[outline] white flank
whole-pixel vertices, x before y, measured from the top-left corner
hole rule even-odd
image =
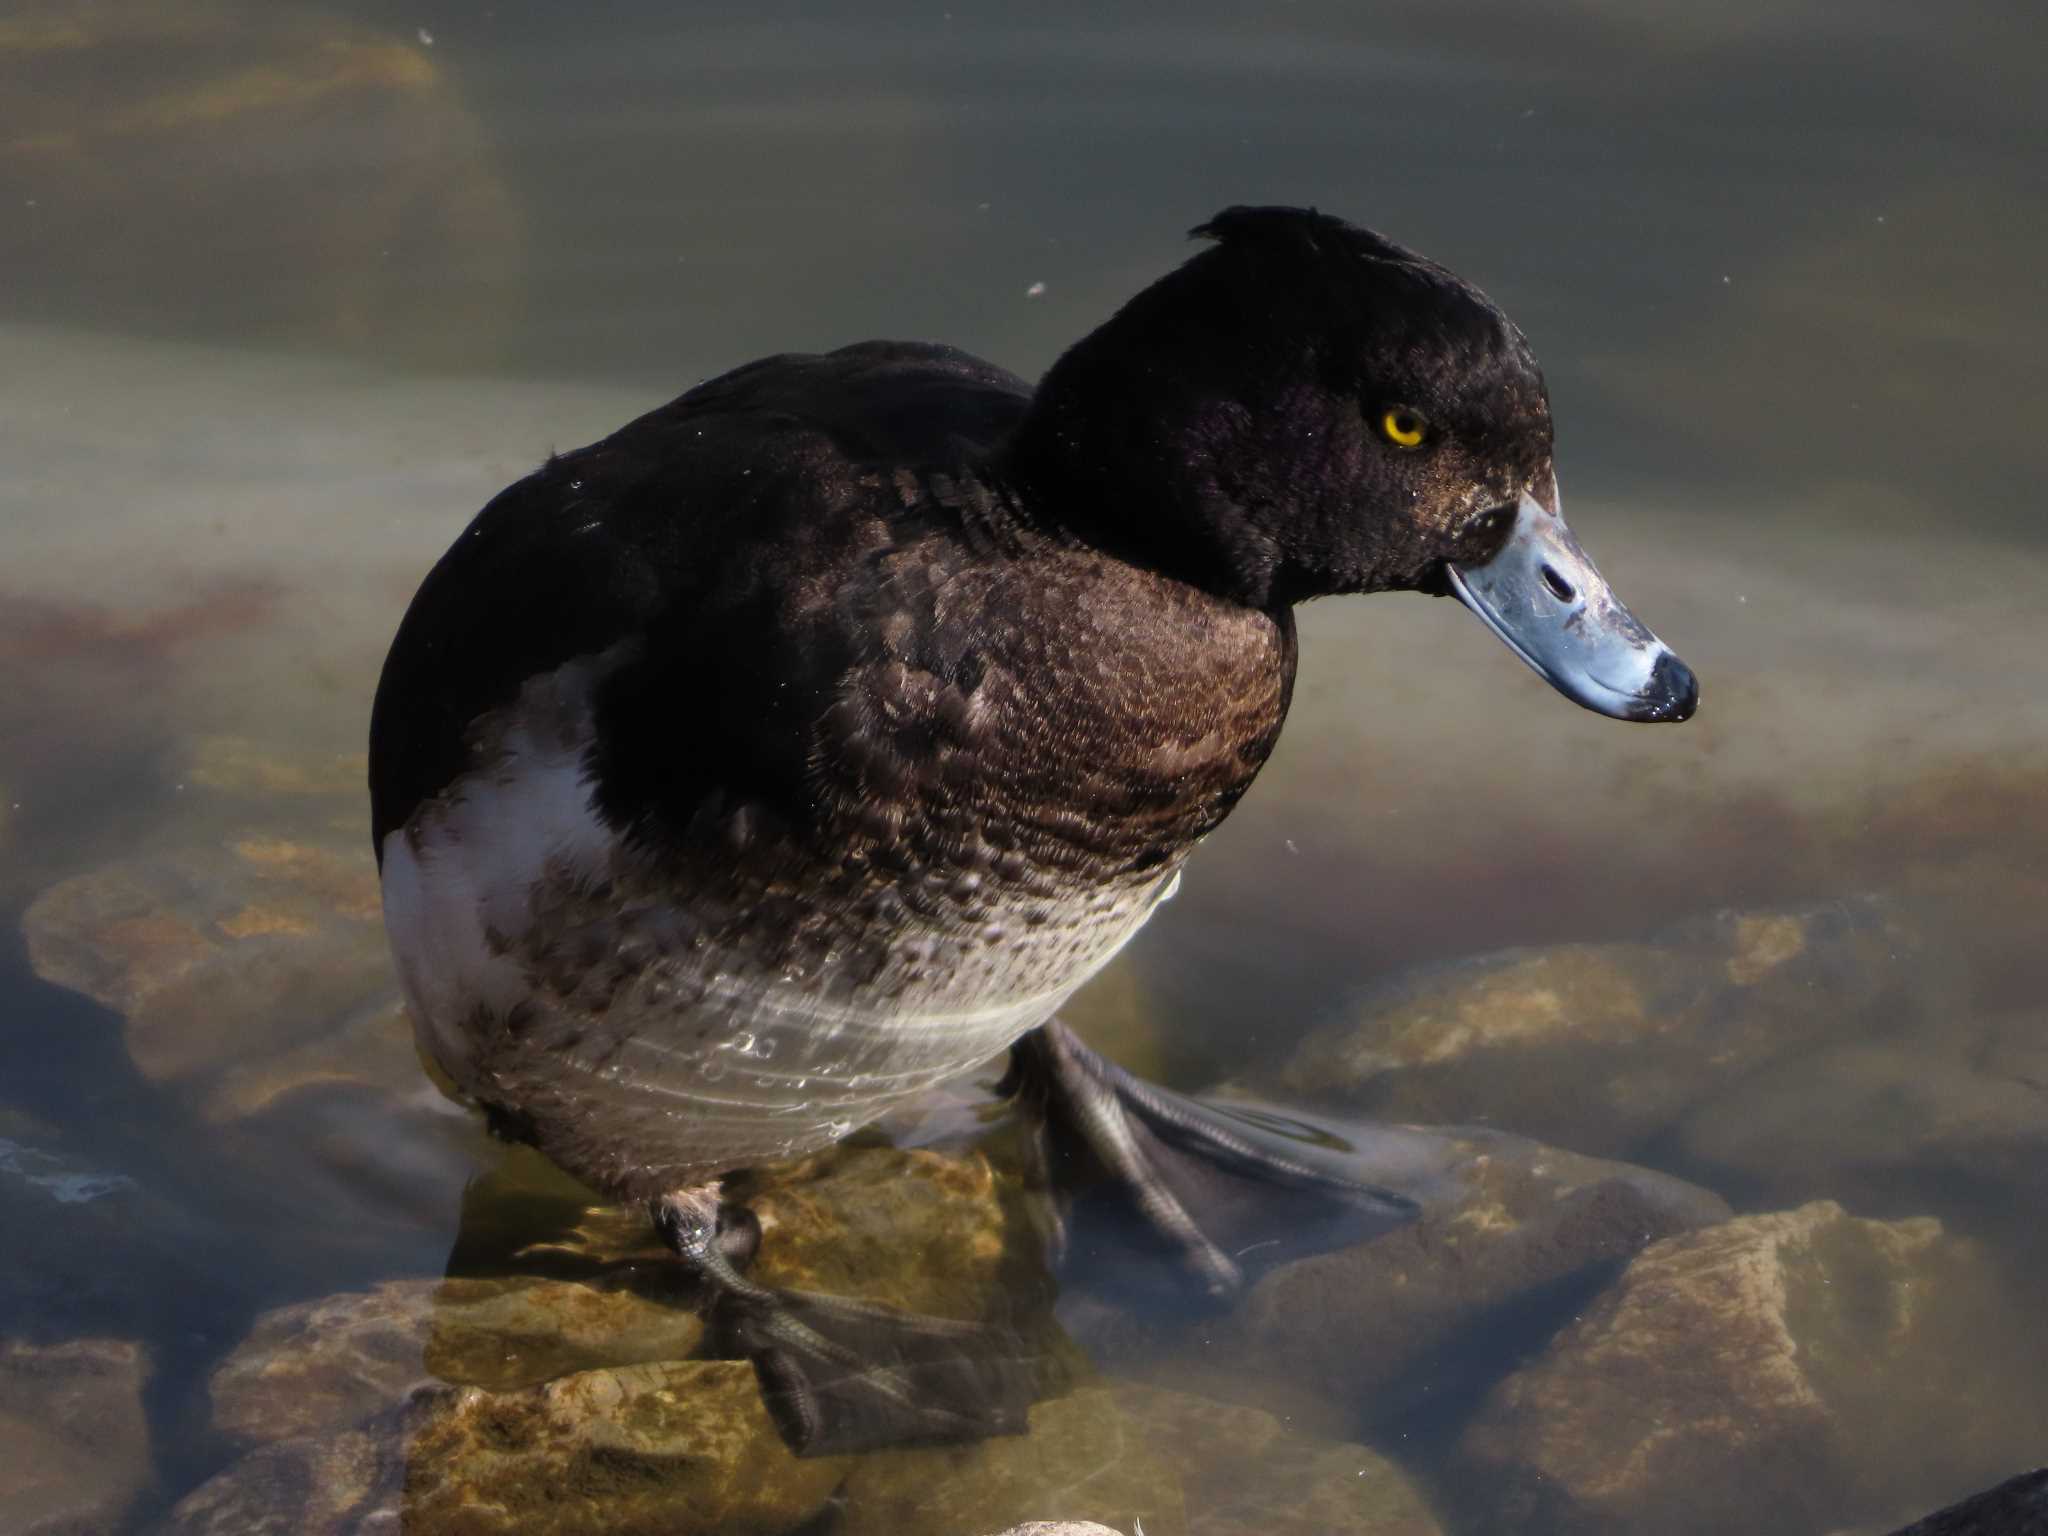
[[[458,1083],[467,1082],[472,1048],[464,1028],[480,1007],[501,1015],[524,998],[527,981],[492,936],[517,938],[532,922],[532,892],[544,876],[588,880],[605,876],[616,844],[593,807],[584,757],[591,738],[587,698],[600,669],[578,661],[529,684],[486,736],[486,761],[418,810],[406,826],[386,835],[381,886],[385,923],[403,988],[424,1046]]]

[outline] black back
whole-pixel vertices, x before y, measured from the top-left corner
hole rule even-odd
[[[1219,821],[1270,751],[1293,679],[1292,603],[1321,593],[1439,587],[1445,560],[1484,558],[1509,524],[1482,514],[1549,482],[1550,424],[1542,376],[1522,335],[1475,287],[1393,243],[1310,209],[1234,208],[1196,232],[1215,243],[1140,294],[1061,358],[1035,393],[1015,376],[950,348],[875,341],[822,356],[771,357],[707,383],[596,444],[551,461],[489,504],[421,587],[387,660],[371,724],[373,831],[378,842],[469,766],[477,717],[512,700],[525,680],[580,657],[614,653],[598,702],[598,806],[616,828],[748,841],[765,815],[838,861],[855,833],[892,845],[909,826],[923,858],[951,858],[967,823],[1006,810],[1021,840],[1086,847],[1105,873],[1171,857]],[[1379,425],[1392,407],[1420,411],[1431,432],[1414,451],[1388,442]]]
[[[904,505],[896,480],[960,473],[1015,427],[1029,400],[1029,387],[1013,375],[948,347],[873,341],[826,354],[767,357],[701,385],[596,444],[554,458],[492,500],[430,573],[405,616],[381,674],[370,729],[372,829],[380,854],[385,836],[468,766],[472,722],[515,698],[525,679],[630,640],[654,640],[672,666],[630,670],[615,681],[606,712],[622,726],[610,795],[630,802],[659,751],[665,796],[682,802],[708,791],[718,772],[787,778],[800,770],[805,693],[829,688],[836,658],[785,654],[804,637],[780,633],[768,611],[796,573],[849,554],[860,525]]]

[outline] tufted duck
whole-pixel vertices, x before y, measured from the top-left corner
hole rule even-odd
[[[1698,697],[1691,673],[1616,600],[1560,518],[1546,386],[1525,338],[1474,286],[1380,236],[1311,210],[1237,207],[1195,231],[1211,243],[1063,355],[1038,387],[954,349],[888,341],[764,359],[703,384],[591,446],[557,457],[492,500],[428,576],[398,630],[373,707],[370,776],[387,926],[420,1042],[460,1093],[582,1180],[650,1206],[663,1233],[723,1297],[772,1308],[732,1259],[746,1222],[716,1196],[730,1170],[819,1148],[938,1081],[1013,1047],[1010,1082],[1134,1194],[1145,1217],[1216,1294],[1240,1284],[1240,1266],[1205,1228],[1187,1158],[1332,1190],[1397,1221],[1407,1202],[1297,1157],[1286,1142],[1128,1076],[1090,1052],[1053,1015],[1173,891],[1182,864],[1247,791],[1282,729],[1297,664],[1292,605],[1325,594],[1417,590],[1455,596],[1568,698],[1622,720],[1685,720]],[[832,1354],[808,1323],[768,1329],[800,1357]]]

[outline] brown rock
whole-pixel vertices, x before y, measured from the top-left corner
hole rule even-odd
[[[955,1448],[880,1453],[856,1464],[843,1491],[842,1536],[943,1536],[1029,1508],[1073,1520],[1094,1520],[1153,1536],[1438,1536],[1439,1527],[1412,1483],[1387,1460],[1362,1446],[1337,1444],[1294,1433],[1272,1414],[1134,1384],[1095,1384],[1034,1407],[1029,1435]]]
[[[1262,1277],[1232,1312],[1201,1323],[1198,1342],[1149,1340],[1125,1321],[1086,1339],[1105,1363],[1216,1397],[1252,1402],[1333,1428],[1403,1419],[1420,1400],[1484,1385],[1469,1373],[1490,1361],[1512,1359],[1517,1338],[1531,1347],[1548,1335],[1610,1268],[1659,1238],[1724,1221],[1730,1212],[1718,1196],[1664,1175],[1487,1132],[1379,1127],[1373,1160],[1394,1173],[1393,1154],[1404,1144],[1418,1168],[1388,1181],[1425,1197],[1420,1219],[1368,1243],[1283,1264]],[[1495,1342],[1481,1358],[1460,1344],[1476,1328]],[[1433,1163],[1439,1192],[1421,1174]]]
[[[1591,1152],[1626,1155],[1721,1086],[1741,1080],[1762,1064],[1850,1032],[1893,983],[1899,956],[1913,947],[1911,926],[1891,905],[1865,900],[1803,911],[1724,913],[1686,923],[1645,944],[1583,944],[1504,952],[1408,977],[1369,996],[1358,1019],[1316,1033],[1279,1072],[1278,1085],[1291,1100],[1333,1103],[1392,1119],[1428,1123],[1486,1120]]]
[[[748,1268],[753,1281],[790,1294],[798,1317],[837,1346],[911,1374],[920,1411],[934,1425],[951,1414],[967,1414],[973,1424],[1015,1426],[1032,1400],[1067,1383],[1075,1360],[1052,1315],[1052,1287],[1035,1229],[1013,1240],[1010,1206],[1021,1198],[979,1152],[950,1155],[860,1140],[811,1157],[757,1169],[728,1183],[727,1193],[752,1212],[761,1229]],[[563,1277],[617,1266],[633,1290],[644,1291],[649,1278],[680,1285],[686,1274],[657,1237],[643,1208],[587,1207],[588,1196],[534,1159],[512,1158],[495,1178],[472,1186],[452,1267],[463,1273],[542,1266]],[[857,1422],[873,1428],[892,1417],[873,1396],[885,1377],[827,1370],[822,1403],[780,1394],[806,1372],[767,1335],[729,1310],[720,1314],[718,1354],[748,1352],[778,1389],[774,1404],[786,1417],[791,1435],[821,1434],[821,1445],[841,1445],[837,1431]],[[971,1325],[963,1329],[924,1329],[931,1318]],[[928,1435],[898,1424],[880,1437]],[[875,1313],[835,1303],[876,1304]]]
[[[1126,1531],[1141,1519],[1147,1536],[1185,1536],[1187,1529],[1176,1470],[1110,1388],[1090,1386],[1031,1408],[1029,1433],[961,1446],[876,1452],[855,1462],[847,1479],[838,1536],[953,1536],[957,1532],[1035,1519],[1109,1522]]]
[[[580,1536],[587,1532],[683,1536],[783,1536],[816,1516],[844,1476],[845,1462],[822,1458],[800,1462],[787,1451],[761,1406],[750,1366],[725,1362],[673,1362],[580,1372],[538,1386],[500,1393],[476,1388],[429,1388],[372,1417],[359,1430],[299,1436],[258,1447],[182,1502],[168,1524],[170,1536],[255,1531],[331,1536],[402,1529],[412,1535]]]
[[[1778,1214],[1749,1217],[1654,1244],[1533,1364],[1498,1385],[1461,1445],[1472,1487],[1491,1489],[1486,1528],[1553,1528],[1582,1532],[1812,1532],[1913,1508],[2038,1450],[2037,1426],[2048,1419],[2048,1382],[2026,1313],[2014,1311],[1975,1245],[1949,1237],[1931,1218],[1887,1223],[1857,1220],[1826,1201]]]
[[[534,1384],[574,1372],[603,1367],[682,1360],[694,1357],[702,1343],[704,1325],[683,1291],[681,1271],[665,1258],[651,1283],[600,1285],[541,1279],[448,1279],[436,1291],[425,1352],[425,1366],[440,1381],[505,1389]]]
[[[782,1536],[818,1514],[846,1474],[846,1463],[833,1457],[798,1461],[786,1448],[762,1407],[752,1368],[739,1362],[681,1362],[591,1371],[518,1392],[451,1390],[424,1412],[407,1448],[402,1528],[411,1536],[486,1536],[490,1533],[615,1536]]]
[[[1707,1168],[1735,1171],[1765,1199],[1796,1199],[1820,1190],[1894,1205],[1905,1180],[1976,1179],[1991,1187],[2000,1199],[2038,1206],[2048,1197],[2048,1077],[2036,1079],[2018,1048],[2021,1029],[2009,1026],[2001,1047],[1976,1064],[1950,1055],[1932,1038],[1838,1047],[1781,1066],[1755,1082],[1742,1083],[1693,1112],[1682,1127],[1679,1143],[1688,1159]]]
[[[317,913],[331,912],[361,922],[374,922],[381,916],[381,900],[376,883],[374,861],[368,854],[354,851],[343,853],[278,837],[248,836],[231,843],[232,852],[264,878],[281,884],[287,900],[311,900]]]
[[[64,881],[36,898],[22,920],[31,959],[42,978],[83,992],[124,1016],[129,1054],[146,1077],[186,1079],[295,1047],[381,1003],[391,992],[373,864],[366,852],[343,852],[265,836],[248,836],[218,847],[114,866]]]
[[[1020,1231],[1014,1185],[978,1149],[959,1153],[889,1146],[859,1135],[811,1157],[762,1166],[727,1181],[728,1199],[744,1204],[760,1224],[761,1238],[748,1272],[761,1285],[868,1301],[959,1320],[983,1320],[997,1301],[1011,1314],[1050,1302],[1042,1248]],[[455,1270],[466,1273],[531,1270],[592,1276],[625,1264],[660,1274],[677,1268],[642,1207],[593,1204],[591,1192],[561,1174],[536,1153],[514,1148],[466,1193]]]
[[[729,1186],[761,1222],[762,1238],[750,1275],[764,1285],[880,1302],[915,1312],[963,1320],[985,1319],[998,1297],[1007,1303],[1050,1296],[1041,1251],[1030,1241],[1012,1242],[1014,1197],[982,1152],[952,1153],[843,1143],[811,1158],[771,1166]]]
[[[369,1293],[346,1293],[277,1309],[259,1316],[248,1337],[215,1369],[209,1384],[215,1428],[225,1434],[260,1442],[319,1435],[353,1427],[377,1412],[395,1404],[428,1378],[423,1363],[424,1345],[431,1323],[432,1280],[387,1281]]]
[[[649,1296],[621,1285],[590,1284],[528,1275],[387,1282],[366,1293],[347,1293],[273,1310],[259,1319],[246,1340],[216,1369],[210,1383],[216,1429],[259,1443],[350,1428],[401,1402],[419,1385],[434,1381],[509,1390],[596,1368],[689,1358],[702,1342],[702,1322],[681,1296]]]
[[[148,1364],[139,1344],[95,1338],[42,1347],[19,1341],[0,1343],[0,1518],[0,1536],[76,1536],[113,1529],[151,1476],[149,1437],[141,1398]]]
[[[181,1500],[160,1529],[160,1536],[365,1536],[398,1528],[404,1461],[396,1435],[372,1430],[349,1430],[278,1441],[255,1449]]]
[[[388,1101],[417,1100],[435,1092],[421,1065],[409,1016],[397,997],[376,997],[312,1038],[275,1053],[231,1062],[209,1085],[199,1106],[202,1116],[214,1123],[242,1120],[266,1112],[299,1090],[323,1086],[378,1089]]]
[[[1274,1414],[1174,1392],[1126,1384],[1115,1389],[1117,1403],[1139,1424],[1179,1477],[1190,1536],[1440,1536],[1440,1528],[1414,1483],[1390,1461],[1362,1445],[1338,1444],[1291,1432]]]
[[[367,776],[367,753],[348,753],[309,758],[282,747],[235,736],[209,736],[195,742],[183,776],[186,783],[236,795],[317,797],[353,801],[360,795]]]
[[[1564,945],[1545,950],[1514,951],[1469,962],[1426,976],[1386,1001],[1365,1026],[1347,1037],[1321,1037],[1307,1046],[1298,1066],[1316,1062],[1341,1069],[1348,1079],[1367,1078],[1385,1070],[1432,1065],[1462,1059],[1480,1050],[1559,1041],[1631,1042],[1654,1030],[1645,989],[1655,956],[1636,945]]]

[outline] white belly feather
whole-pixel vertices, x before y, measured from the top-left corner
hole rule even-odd
[[[584,660],[534,682],[480,736],[479,766],[384,840],[383,914],[420,1044],[464,1093],[529,1113],[537,1105],[577,1125],[543,1142],[582,1176],[615,1185],[636,1181],[627,1165],[646,1165],[651,1183],[670,1182],[684,1170],[734,1166],[825,1145],[892,1104],[992,1056],[1047,1018],[1116,953],[1178,882],[1177,872],[1121,893],[1094,893],[1052,923],[1011,924],[1015,941],[972,946],[909,927],[900,936],[905,953],[921,947],[920,983],[848,991],[762,975],[696,950],[637,975],[583,1025],[556,990],[547,1026],[513,1040],[505,1025],[537,995],[525,960],[529,932],[564,890],[636,889],[627,918],[659,932],[667,915],[644,882],[630,879],[631,856],[592,805],[589,698],[604,666]],[[673,911],[687,918],[689,892],[674,892]]]

